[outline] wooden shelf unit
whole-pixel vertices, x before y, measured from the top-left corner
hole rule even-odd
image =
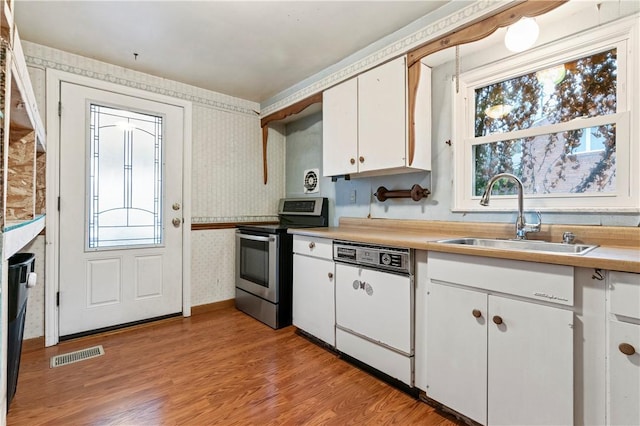
[[[3,233],[20,233],[29,228],[30,236],[34,231],[32,226],[16,226],[17,224],[33,222],[40,228],[38,232],[44,227],[44,220],[41,220],[44,213],[46,180],[45,167],[45,132],[30,79],[17,28],[13,25],[13,0],[0,0],[3,4],[0,8],[1,13],[0,80],[0,106],[2,114],[0,130],[1,139],[0,150],[2,154],[0,189],[1,194],[0,225]],[[22,247],[12,246],[10,251],[6,246],[2,253],[5,260]],[[22,241],[26,238],[14,236],[13,240]]]

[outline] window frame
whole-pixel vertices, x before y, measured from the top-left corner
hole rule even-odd
[[[640,98],[638,78],[638,55],[633,54],[633,49],[638,47],[638,26],[636,17],[632,17],[574,35],[565,41],[555,42],[460,74],[458,94],[452,86],[453,99],[454,193],[452,211],[467,212],[513,211],[516,195],[493,196],[490,206],[484,207],[479,204],[480,196],[473,195],[474,168],[473,163],[473,146],[486,143],[572,129],[592,127],[602,124],[616,123],[616,188],[614,192],[581,194],[525,194],[527,210],[574,212],[578,211],[601,212],[640,212],[640,143],[632,143],[639,140],[638,120],[631,120],[632,114],[638,115]],[[579,118],[563,123],[536,127],[505,133],[493,133],[486,136],[474,137],[475,104],[475,89],[599,52],[616,47],[618,56],[617,109],[615,114],[586,118]]]

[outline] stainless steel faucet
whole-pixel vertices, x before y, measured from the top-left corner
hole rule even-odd
[[[511,180],[516,184],[518,192],[518,215],[516,221],[516,235],[515,239],[522,240],[526,239],[526,234],[530,232],[539,232],[541,228],[541,217],[540,212],[537,212],[538,222],[537,224],[529,224],[525,222],[523,207],[523,193],[524,191],[522,182],[515,175],[508,173],[501,173],[492,177],[488,183],[484,193],[479,203],[483,206],[489,206],[490,194],[493,186],[497,180],[504,178]]]

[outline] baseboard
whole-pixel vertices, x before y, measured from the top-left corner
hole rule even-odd
[[[202,314],[219,310],[229,308],[235,306],[235,298],[230,299],[212,303],[195,306],[191,307],[191,314],[194,315]],[[43,336],[23,340],[23,351],[28,351],[38,349],[45,347],[45,337]],[[141,326],[155,325],[152,323],[144,324]],[[132,327],[128,327],[129,331]]]
[[[229,308],[235,306],[235,298],[230,299],[212,303],[195,306],[191,306],[191,315],[197,315],[207,313],[219,310]]]
[[[44,348],[45,346],[45,339],[44,335],[39,337],[33,338],[23,340],[22,346],[22,350],[25,351],[29,351]]]

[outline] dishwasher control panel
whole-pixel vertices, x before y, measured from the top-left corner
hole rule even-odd
[[[334,251],[334,260],[337,261],[376,268],[384,269],[408,274],[411,272],[410,253],[410,249],[388,247],[375,245],[338,241],[334,241],[333,245]]]

